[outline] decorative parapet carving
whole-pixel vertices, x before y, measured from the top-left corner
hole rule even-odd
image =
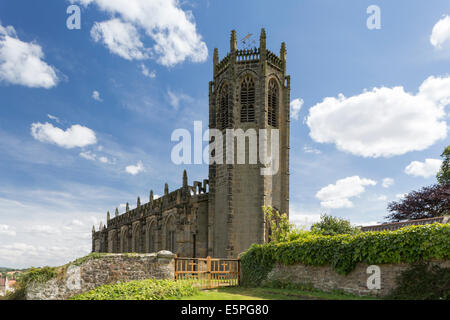
[[[267,51],[267,62],[272,66],[281,71],[283,70],[283,66],[284,64],[282,60],[275,54],[268,50]]]
[[[207,201],[208,197],[207,188],[209,183],[207,179],[203,180],[203,183],[198,181],[194,182],[194,186],[188,186],[187,172],[183,172],[183,178],[182,187],[169,193],[169,189],[167,183],[165,186],[165,193],[161,198],[154,199],[152,190],[150,193],[149,202],[142,204],[139,197],[136,208],[131,209],[127,202],[124,214],[119,214],[119,210],[116,208],[114,217],[107,213],[107,226],[101,223],[97,232],[93,226],[92,232],[93,250],[109,250],[109,232],[115,229],[120,231],[124,227],[131,226],[139,222],[143,226],[150,219],[156,219],[157,222],[163,213],[174,208],[188,205],[195,202]],[[190,211],[186,208],[185,213]],[[95,245],[97,240],[98,246]]]
[[[217,64],[216,68],[217,75],[221,74],[221,73],[227,69],[230,64],[230,54],[229,54],[225,57]]]
[[[245,63],[250,62],[259,62],[260,60],[260,50],[259,48],[256,48],[252,49],[247,50],[247,49],[242,50],[238,50],[237,53],[236,58],[236,62],[240,63],[245,62]]]

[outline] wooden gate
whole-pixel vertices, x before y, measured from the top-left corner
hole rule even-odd
[[[240,266],[240,259],[225,259],[206,257],[208,258],[181,258],[175,257],[175,270],[174,274],[175,280],[182,280],[191,282],[196,287],[207,289],[229,286],[239,286]]]

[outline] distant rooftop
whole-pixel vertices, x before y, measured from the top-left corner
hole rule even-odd
[[[440,216],[442,217],[428,218],[422,219],[412,220],[401,222],[387,223],[379,225],[361,227],[362,232],[375,231],[396,230],[407,226],[416,225],[423,225],[437,223],[449,223],[450,221],[450,216]]]

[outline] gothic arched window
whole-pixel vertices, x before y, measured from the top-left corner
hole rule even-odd
[[[250,75],[244,77],[241,83],[240,97],[241,111],[240,120],[241,118],[241,123],[250,122],[255,122],[255,85],[253,79]]]
[[[140,251],[140,244],[141,240],[140,231],[140,225],[138,222],[137,224],[133,226],[132,235],[132,247],[131,251],[137,253],[141,252]]]
[[[120,248],[119,248],[121,253],[129,252],[128,235],[128,228],[127,226],[123,226],[121,229],[120,238]]]
[[[219,103],[218,122],[217,124],[219,129],[222,130],[227,129],[225,128],[230,128],[230,122],[229,101],[229,89],[227,84],[226,84],[224,85],[223,85],[219,93]]]
[[[175,220],[173,216],[172,216],[167,220],[166,225],[166,249],[174,253],[176,252],[176,237],[175,239],[176,233],[176,229]]]
[[[148,253],[152,253],[157,251],[156,246],[156,223],[154,222],[152,222],[148,228],[147,231],[148,232],[147,237],[147,251]]]
[[[268,125],[272,126],[273,127],[277,127],[278,125],[278,96],[279,98],[278,91],[278,86],[275,80],[271,79],[269,82],[268,95]]]

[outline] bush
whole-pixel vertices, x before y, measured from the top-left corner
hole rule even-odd
[[[411,226],[393,231],[368,232],[351,235],[341,235],[331,236],[312,234],[295,241],[257,245],[253,245],[241,255],[241,264],[243,276],[242,285],[259,285],[261,281],[265,279],[276,263],[281,263],[287,265],[298,263],[315,266],[328,265],[332,266],[335,271],[341,274],[347,274],[354,269],[357,263],[364,262],[370,264],[401,263],[411,263],[433,259],[448,259],[450,254],[450,224],[435,224],[431,225]]]
[[[178,298],[186,296],[191,296],[198,293],[198,289],[192,287],[189,283],[181,281],[146,279],[148,280],[143,280],[112,284],[101,286],[88,292],[80,294],[71,298],[71,300],[163,300],[171,298]]]
[[[52,267],[45,267],[41,268],[31,268],[20,274],[17,279],[16,283],[15,292],[9,293],[6,297],[7,300],[25,300],[26,290],[28,286],[31,282],[39,283],[43,283],[55,277],[59,274],[58,268]]]
[[[311,230],[312,232],[318,234],[327,235],[350,234],[356,234],[361,232],[359,228],[351,226],[350,221],[341,218],[330,216],[325,214],[321,216],[321,221],[312,225]]]
[[[432,265],[425,263],[419,263],[412,266],[397,277],[396,282],[396,287],[387,298],[393,299],[412,300],[450,300],[450,268],[442,268],[436,265]]]
[[[71,262],[63,266],[59,267],[53,267],[31,268],[26,270],[22,273],[20,273],[17,279],[15,291],[7,295],[5,299],[12,300],[24,300],[25,298],[27,288],[32,282],[39,283],[44,283],[56,277],[62,277],[71,265],[79,266],[85,263],[90,260],[95,259],[99,259],[107,255],[106,253],[92,253],[88,255]]]

